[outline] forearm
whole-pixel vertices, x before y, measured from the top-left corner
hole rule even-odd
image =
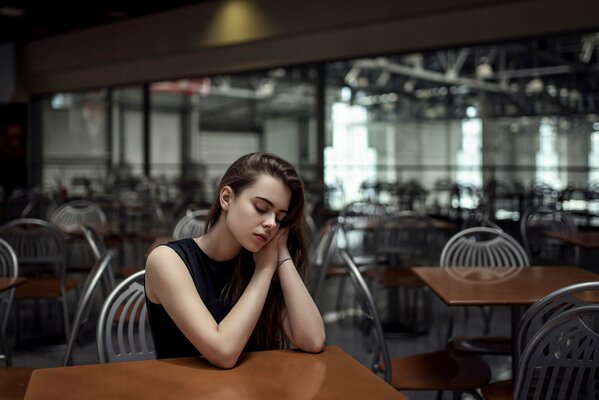
[[[245,347],[255,327],[261,313],[263,309],[274,271],[264,268],[255,272],[246,289],[235,305],[221,322],[217,325],[217,338],[220,354],[220,358],[225,360],[219,366],[229,368],[234,366],[239,356]]]
[[[319,311],[305,285],[297,271],[292,261],[288,261],[280,265],[277,272],[284,296],[286,308],[287,329],[287,333],[291,342],[299,348],[306,351],[315,352],[321,351],[325,340],[325,330],[323,321]]]

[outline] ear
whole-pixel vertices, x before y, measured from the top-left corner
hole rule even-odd
[[[232,199],[234,194],[232,189],[230,186],[226,186],[221,189],[221,191],[219,195],[219,199],[221,207],[223,210],[228,211],[230,206],[230,203]]]

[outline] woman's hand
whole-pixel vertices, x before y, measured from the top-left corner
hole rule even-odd
[[[256,269],[269,268],[276,270],[278,261],[281,256],[280,249],[282,249],[280,242],[282,241],[286,251],[286,243],[288,235],[288,229],[278,231],[276,235],[257,252],[253,254]],[[289,253],[287,252],[287,258]]]

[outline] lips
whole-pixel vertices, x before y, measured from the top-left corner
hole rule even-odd
[[[268,236],[264,234],[254,234],[254,236],[255,236],[260,240],[265,242],[268,241]]]

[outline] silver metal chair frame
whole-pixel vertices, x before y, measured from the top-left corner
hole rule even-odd
[[[188,210],[184,216],[180,218],[173,229],[173,237],[176,239],[195,237],[201,236],[205,230],[205,221],[209,211],[204,209],[192,211]]]
[[[588,305],[571,309],[559,314],[547,322],[526,346],[520,359],[514,392],[514,399],[521,400],[537,400],[551,398],[584,400],[597,398],[599,391],[597,384],[597,348],[599,348],[599,334],[586,324],[581,317],[590,315],[595,323],[599,320],[599,305]]]
[[[137,272],[121,282],[110,294],[104,303],[99,316],[96,333],[98,354],[100,363],[145,360],[155,358],[153,343],[148,339],[150,333],[145,300],[144,286],[145,270]]]
[[[0,354],[0,358],[5,361],[6,366],[12,366],[12,362],[11,351],[8,345],[6,331],[14,297],[15,289],[13,288],[0,293],[0,344],[2,351]],[[4,240],[0,238],[0,276],[2,277],[17,278],[19,273],[17,256],[11,246]]]
[[[98,286],[105,273],[110,272],[110,264],[115,255],[114,250],[107,250],[96,263],[88,275],[83,287],[83,289],[77,305],[69,338],[66,351],[63,360],[63,366],[73,365],[72,356],[75,344],[80,328],[88,319],[90,311],[91,302],[97,291]]]

